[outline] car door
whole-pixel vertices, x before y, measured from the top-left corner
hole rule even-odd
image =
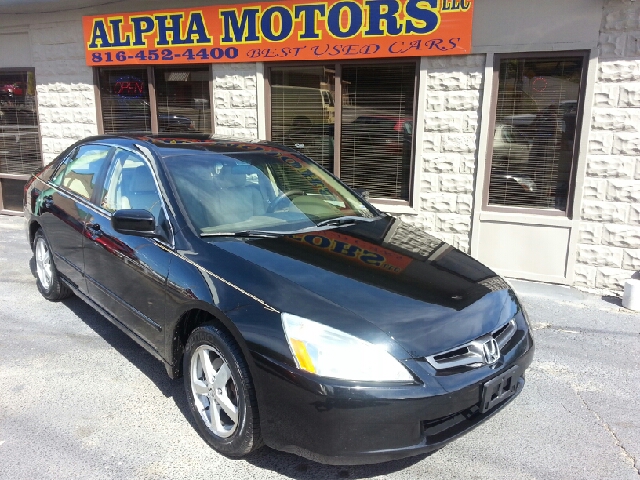
[[[39,222],[52,249],[56,268],[73,286],[83,293],[87,293],[87,286],[83,274],[83,251],[84,227],[87,218],[91,216],[93,208],[90,201],[96,187],[108,163],[108,159],[113,150],[110,146],[89,144],[76,148],[59,167],[50,182],[50,187],[44,190],[38,198]]]
[[[84,249],[85,273],[90,297],[143,340],[157,350],[163,345],[164,339],[163,325],[164,321],[165,286],[172,255],[170,246],[171,234],[163,204],[157,187],[156,178],[148,163],[139,153],[125,149],[118,148],[105,176],[104,186],[96,202],[100,207],[87,218],[87,238]],[[150,211],[154,216],[162,238],[154,239],[118,233],[114,230],[111,223],[111,217],[114,212],[123,209],[142,209]]]

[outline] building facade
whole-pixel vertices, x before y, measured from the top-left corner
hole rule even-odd
[[[456,246],[506,276],[565,284],[598,291],[621,291],[625,281],[640,269],[640,5],[630,0],[508,1],[479,2],[448,0],[427,2],[443,23],[458,9],[449,27],[462,33],[437,40],[389,44],[388,51],[402,54],[367,58],[376,47],[353,46],[348,40],[326,44],[340,47],[340,55],[317,55],[319,59],[298,58],[306,36],[321,35],[309,27],[295,40],[282,40],[289,15],[304,27],[307,18],[331,18],[313,6],[301,13],[289,1],[253,17],[217,15],[241,41],[224,48],[181,50],[183,57],[168,59],[161,47],[154,53],[121,45],[143,43],[152,32],[146,19],[165,16],[165,37],[204,38],[215,35],[191,16],[181,32],[172,29],[172,13],[217,7],[228,2],[130,1],[103,5],[97,1],[0,2],[0,212],[20,214],[24,184],[31,170],[49,162],[74,142],[89,135],[130,131],[165,133],[196,132],[277,141],[310,156],[354,188],[366,190],[374,205]],[[368,33],[389,35],[411,11],[410,0],[395,17],[388,12],[402,3],[380,0],[376,3],[338,2],[335,34],[348,36],[350,26],[364,11]],[[251,38],[252,18],[264,29],[272,28],[266,42],[251,50],[252,61],[235,61]],[[426,28],[428,17],[418,14],[411,28]],[[469,46],[462,52],[452,46],[469,36]],[[139,30],[127,33],[123,17]],[[245,11],[263,4],[244,2]],[[95,18],[105,18],[103,31]]]

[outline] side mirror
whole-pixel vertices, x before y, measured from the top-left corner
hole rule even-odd
[[[115,211],[111,220],[113,229],[121,234],[135,235],[143,237],[156,237],[160,236],[156,232],[156,227],[155,218],[148,210],[134,209],[123,209]]]

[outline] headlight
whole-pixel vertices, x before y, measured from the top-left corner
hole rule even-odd
[[[349,380],[384,382],[392,381],[411,382],[413,378],[406,368],[388,352],[384,346],[372,344],[335,329],[307,319],[286,313],[281,314],[285,333],[298,368],[321,376]]]

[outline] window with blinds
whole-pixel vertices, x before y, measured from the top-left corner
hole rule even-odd
[[[416,70],[416,63],[403,64],[344,66],[342,70],[342,115],[340,155],[340,178],[354,188],[369,190],[370,197],[408,200],[412,149],[414,97]]]
[[[160,133],[190,132],[211,133],[211,107],[209,85],[209,66],[192,68],[187,67],[173,68],[154,68],[156,93],[156,99],[158,114],[158,129]]]
[[[99,69],[99,81],[100,97],[104,134],[131,132],[141,132],[148,133],[152,132],[151,123],[151,111],[149,97],[149,88],[147,72],[147,68],[132,69]]]
[[[4,72],[0,71],[0,174],[19,175],[28,175],[42,166],[42,159],[40,146],[34,72],[30,71],[14,71]]]
[[[334,141],[335,107],[334,103],[335,65],[317,65],[319,66],[287,67],[271,68],[271,140],[297,150],[333,172],[334,166]]]
[[[10,69],[12,70],[0,70],[0,210],[22,212],[23,190],[24,186],[30,174],[42,167],[42,157],[40,144],[35,83],[35,76],[33,70]]]
[[[416,62],[365,65],[336,64],[308,66],[274,67],[270,69],[270,96],[271,140],[298,150],[335,174],[352,187],[368,191],[371,197],[399,200],[409,200],[413,137],[414,98],[416,71]],[[340,144],[336,145],[336,132],[340,132]]]
[[[568,204],[576,138],[578,109],[580,100],[584,57],[579,56],[544,58],[502,58],[499,65],[498,91],[488,196],[488,205],[523,207],[566,211]]]

